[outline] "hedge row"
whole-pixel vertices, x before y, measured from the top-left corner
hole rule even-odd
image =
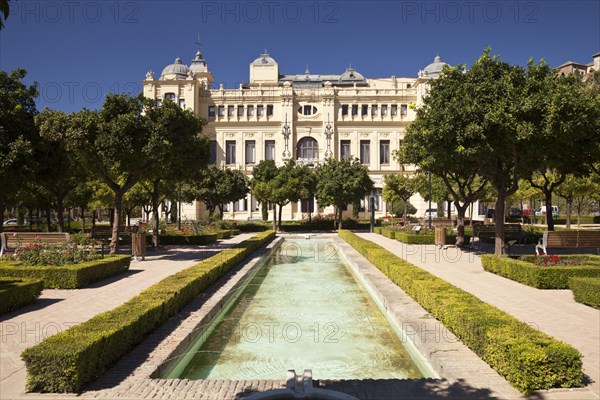
[[[416,234],[403,231],[394,231],[387,228],[375,228],[373,233],[378,233],[388,238],[395,239],[399,241],[407,244],[424,245],[431,244],[435,244],[435,239],[433,234]],[[446,244],[454,244],[456,241],[456,233],[446,234]],[[465,235],[465,244],[468,244],[470,242],[471,236],[466,234]]]
[[[569,280],[569,286],[573,293],[576,301],[588,305],[597,309],[600,309],[600,278],[596,277],[595,278],[579,277],[571,277]]]
[[[125,355],[147,335],[177,313],[182,308],[253,251],[269,241],[276,235],[273,231],[261,233],[229,249],[224,250],[216,255],[164,279],[113,310],[100,314],[85,322],[47,339],[36,345],[25,350],[21,355],[26,365],[28,373],[27,386],[28,391],[53,392],[79,392],[82,387],[102,374],[113,364]]]
[[[518,282],[540,289],[569,289],[569,277],[600,277],[600,265],[594,263],[600,261],[600,257],[594,256],[561,256],[561,258],[568,258],[581,260],[582,265],[566,266],[539,266],[524,260],[529,260],[536,256],[524,257],[519,260],[506,257],[491,255],[481,255],[482,265],[485,270]]]
[[[94,282],[123,272],[128,270],[132,256],[126,255],[112,255],[100,259],[72,265],[58,266],[24,266],[17,262],[4,262],[0,263],[0,276],[5,277],[16,277],[40,279],[43,281],[44,288],[63,289],[73,289],[82,287]]]
[[[216,232],[216,234],[218,239],[227,239],[231,237],[232,235],[232,234],[231,230],[220,230]]]
[[[17,309],[26,305],[34,303],[37,298],[41,293],[43,288],[43,284],[42,280],[25,278],[0,278],[0,314]]]
[[[359,237],[348,231],[341,231],[339,235],[378,268],[391,280],[412,297],[501,375],[517,389],[526,394],[534,390],[561,387],[581,387],[583,377],[581,355],[576,349],[537,330],[466,292],[394,255],[380,246]]]

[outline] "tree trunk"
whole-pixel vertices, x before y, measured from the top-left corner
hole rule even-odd
[[[281,231],[282,215],[282,213],[283,205],[279,204],[278,207],[279,207],[278,218],[278,231]]]
[[[60,195],[56,195],[56,207],[58,222],[58,232],[64,232],[64,208],[63,197]]]
[[[468,209],[469,203],[465,203],[461,207],[459,202],[455,201],[454,204],[457,211],[457,228],[456,247],[460,247],[464,246],[465,242],[464,233],[465,235],[465,218],[466,210]]]
[[[27,207],[29,218],[29,225],[30,229],[33,229],[33,207],[29,206]]]
[[[81,206],[81,216],[82,224],[81,233],[84,234],[85,232],[85,206]]]
[[[339,216],[338,229],[339,230],[343,229],[342,225],[343,215],[343,210],[341,206],[339,206],[338,209]]]
[[[506,195],[503,189],[498,191],[498,196],[495,207],[496,226],[495,235],[495,255],[505,255],[505,233],[503,220],[499,220],[497,216],[503,216],[505,209],[505,201]]]
[[[447,200],[447,218],[451,220],[451,208],[452,202],[451,200]]]
[[[3,198],[0,198],[0,232],[3,232],[3,230],[4,214],[6,206],[5,202]]]
[[[51,220],[51,214],[50,207],[48,206],[46,206],[46,222],[47,222],[46,226],[47,232],[50,232]]]
[[[277,231],[277,220],[276,205],[274,203],[270,203],[272,204],[273,212],[273,230],[276,231]]]
[[[121,189],[122,190],[115,191],[115,204],[114,211],[112,221],[112,236],[110,246],[110,254],[118,254],[119,248],[119,231],[121,218],[122,206],[123,197],[125,192]]]
[[[92,226],[96,224],[97,214],[97,210],[94,209],[92,213]]]
[[[154,248],[158,248],[159,244],[159,234],[158,229],[159,231],[160,210],[159,185],[159,180],[153,181],[152,200],[153,221],[152,228],[152,244]]]
[[[554,231],[554,221],[552,203],[552,192],[548,190],[545,194],[546,208],[546,212],[547,230],[550,231]]]
[[[262,201],[264,202],[261,202],[261,216],[263,221],[267,221],[268,219],[268,205],[266,201]]]
[[[571,221],[572,207],[573,199],[571,198],[567,198],[566,201],[566,206],[567,204],[566,211],[566,228],[569,229],[571,228]]]

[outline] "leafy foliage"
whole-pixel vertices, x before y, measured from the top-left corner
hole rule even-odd
[[[43,282],[39,279],[17,278],[0,278],[0,315],[9,311],[14,310],[29,304],[34,303],[37,297],[41,294],[43,287]]]

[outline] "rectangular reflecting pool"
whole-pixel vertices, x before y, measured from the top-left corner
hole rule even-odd
[[[278,247],[240,290],[239,296],[206,333],[199,338],[186,354],[181,355],[177,364],[167,373],[166,378],[223,380],[282,379],[289,368],[299,371],[311,369],[315,379],[396,379],[430,377],[429,367],[422,364],[417,355],[413,358],[373,299],[342,260],[336,244],[329,239],[287,239]]]

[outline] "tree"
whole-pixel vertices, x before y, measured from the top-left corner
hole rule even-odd
[[[400,201],[404,204],[404,208],[403,215],[406,221],[408,221],[407,216],[407,211],[409,199],[417,192],[417,186],[414,179],[402,174],[389,174],[384,177],[383,199],[387,202],[392,203]]]
[[[11,196],[14,196],[23,182],[33,175],[32,161],[33,145],[37,140],[37,132],[34,122],[34,117],[37,113],[34,99],[38,94],[38,87],[37,82],[28,87],[22,82],[28,72],[20,68],[13,71],[10,75],[0,70],[0,215],[0,231],[2,231],[4,218],[4,212],[7,202]],[[5,18],[8,12],[6,7],[5,12]]]
[[[565,199],[567,204],[566,215],[566,228],[571,228],[571,221],[572,207],[574,202],[577,202],[577,209],[578,219],[577,223],[581,224],[581,207],[585,199],[594,193],[598,193],[600,191],[600,187],[596,184],[588,177],[577,177],[573,175],[567,175],[562,185],[556,189],[556,194]],[[547,212],[547,214],[551,214],[551,212]]]
[[[259,202],[273,205],[273,196],[274,197],[270,183],[277,176],[278,172],[277,166],[273,160],[262,160],[253,168],[252,175],[252,179],[250,182],[250,187],[253,195]],[[273,206],[273,229],[277,230],[277,216],[275,207]]]
[[[149,167],[154,163],[165,138],[157,136],[162,132],[152,128],[145,111],[153,106],[154,102],[139,95],[133,98],[127,95],[108,94],[101,110],[97,111],[83,110],[72,115],[72,122],[70,126],[70,136],[76,147],[79,159],[89,172],[103,181],[114,194],[113,228],[110,249],[111,254],[118,254],[123,195],[143,177]]]
[[[154,103],[146,107],[146,116],[149,122],[150,132],[150,137],[158,142],[152,148],[151,158],[153,161],[145,171],[145,175],[151,183],[152,188],[151,195],[153,211],[153,247],[159,247],[158,229],[159,225],[161,186],[166,181],[178,185],[184,180],[191,177],[195,171],[206,167],[210,153],[210,142],[208,138],[200,134],[205,121],[190,110],[184,110],[172,101],[166,100],[159,107]]]
[[[5,27],[4,23],[8,18],[10,13],[9,5],[9,1],[11,0],[0,0],[0,14],[2,14],[4,19],[4,21],[3,21],[1,16],[0,18],[0,30],[1,30]]]
[[[342,209],[348,204],[367,195],[372,191],[374,186],[373,181],[368,177],[368,168],[361,164],[357,158],[346,160],[336,160],[332,158],[328,158],[323,165],[317,167],[316,172],[317,179],[316,198],[319,205],[324,206],[334,205],[338,229],[342,229]]]
[[[93,199],[94,193],[93,187],[90,181],[85,181],[80,183],[75,189],[70,192],[65,201],[69,206],[76,207],[80,208],[82,224],[81,225],[81,233],[85,233],[86,226],[85,211],[89,206]]]
[[[64,231],[64,221],[63,214],[65,206],[65,200],[71,191],[75,189],[81,182],[86,180],[86,174],[79,161],[68,137],[69,122],[69,116],[63,112],[45,109],[35,117],[35,122],[39,131],[40,139],[36,147],[36,159],[37,165],[36,182],[51,194],[57,212],[59,233]]]

